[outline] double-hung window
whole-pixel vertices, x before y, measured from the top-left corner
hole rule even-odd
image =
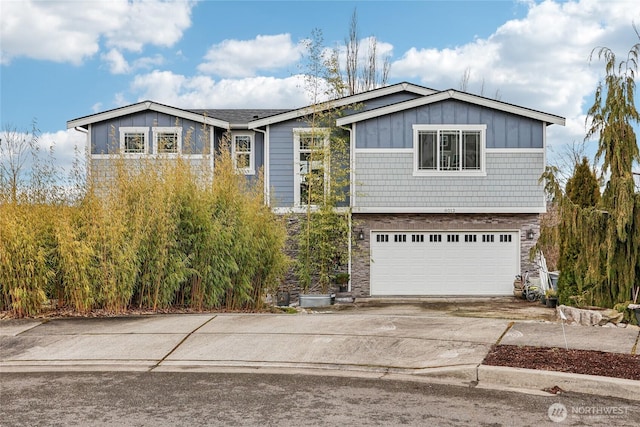
[[[153,142],[154,144],[153,149],[155,154],[176,154],[181,152],[182,138],[182,127],[153,127]]]
[[[120,139],[120,149],[123,154],[143,154],[147,153],[147,141],[149,128],[145,127],[119,127]]]
[[[486,125],[413,125],[414,151],[414,175],[433,175],[443,173],[466,175],[481,175],[485,173],[485,163]]]
[[[254,133],[232,133],[232,155],[235,169],[240,172],[249,175],[255,174],[255,154]]]
[[[322,201],[326,187],[327,173],[325,166],[327,163],[325,158],[329,140],[329,133],[327,129],[316,129],[300,128],[294,130],[294,147],[295,153],[294,164],[294,202],[296,206],[315,205]]]

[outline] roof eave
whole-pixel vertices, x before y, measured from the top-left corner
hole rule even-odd
[[[366,101],[371,99],[393,94],[400,92],[407,91],[423,96],[430,95],[437,93],[435,90],[405,82],[365,92],[348,96],[332,101],[326,101],[328,108],[337,108]],[[248,126],[250,129],[299,118],[309,114],[311,110],[312,106],[306,106],[301,108],[284,113],[249,122]]]
[[[148,110],[155,111],[208,125],[220,127],[228,130],[230,126],[228,122],[221,120],[194,113],[184,110],[149,101],[145,101],[136,104],[91,115],[68,121],[67,124],[67,129],[81,127],[86,129],[91,124],[112,119],[126,115]]]
[[[538,120],[550,124],[556,124],[564,126],[566,121],[564,117],[546,113],[474,95],[453,90],[447,90],[429,95],[419,98],[363,112],[340,118],[336,122],[337,126],[342,126],[385,115],[449,99],[454,99],[526,117]]]

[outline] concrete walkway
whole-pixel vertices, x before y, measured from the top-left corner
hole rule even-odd
[[[445,311],[429,310],[413,311],[409,305],[396,304],[374,309],[330,310],[308,314],[200,314],[166,315],[108,318],[82,318],[39,320],[0,320],[0,372],[53,371],[205,371],[298,372],[322,375],[364,376],[440,382],[470,386],[538,390],[558,386],[565,390],[628,398],[634,394],[640,397],[640,381],[520,369],[485,366],[482,362],[492,344],[550,346],[565,347],[561,323],[546,321],[454,316]],[[639,336],[639,329],[565,326],[567,341],[570,348],[626,353],[634,352]]]

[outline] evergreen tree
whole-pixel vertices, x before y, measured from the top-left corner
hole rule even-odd
[[[581,163],[576,164],[573,176],[566,182],[566,194],[572,202],[582,208],[593,207],[597,206],[600,200],[600,194],[598,181],[594,173],[590,167],[587,158],[583,157]]]
[[[632,124],[640,122],[640,115],[635,105],[635,79],[638,69],[638,58],[640,54],[640,43],[636,43],[630,50],[626,60],[618,62],[612,50],[608,48],[602,48],[597,51],[598,58],[605,60],[605,76],[596,89],[594,103],[587,113],[591,120],[586,137],[599,135],[599,141],[596,159],[603,159],[603,173],[611,173],[603,194],[603,208],[607,213],[606,218],[598,221],[604,223],[606,231],[605,247],[600,253],[605,256],[606,278],[595,291],[600,304],[609,306],[630,299],[640,268],[640,201],[634,190],[632,167],[635,162],[640,162],[640,151]]]
[[[605,76],[596,89],[593,106],[588,110],[588,130],[585,140],[595,136],[599,138],[596,161],[602,160],[603,176],[609,176],[599,203],[597,193],[597,182],[585,159],[576,165],[573,176],[567,183],[564,195],[558,184],[557,168],[548,167],[542,177],[546,182],[545,187],[558,207],[558,221],[542,230],[538,249],[555,240],[559,253],[559,266],[561,273],[558,285],[560,301],[565,304],[611,307],[632,300],[640,275],[640,195],[634,192],[632,166],[640,161],[640,154],[633,126],[640,121],[640,116],[635,105],[635,77],[637,73],[640,42],[631,48],[626,59],[620,62],[609,48],[602,48],[594,51],[598,58],[605,60]]]

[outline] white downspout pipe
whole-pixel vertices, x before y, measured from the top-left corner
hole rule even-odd
[[[355,194],[354,187],[354,180],[355,174],[353,164],[354,166],[354,144],[352,144],[352,129],[347,127],[339,126],[340,129],[346,130],[349,134],[350,156],[350,198],[349,196],[350,207],[353,208],[354,194]],[[353,215],[352,208],[348,220],[349,229],[348,234],[348,266],[349,282],[349,286],[348,290],[351,291],[352,287],[352,240],[353,236],[352,223],[352,213]]]
[[[266,132],[262,130],[254,127],[254,131],[262,133],[264,137],[263,143],[264,155],[263,175],[264,179],[264,192],[265,202],[267,206],[270,206],[270,171],[269,167],[270,163],[269,144],[269,138],[268,127]]]

